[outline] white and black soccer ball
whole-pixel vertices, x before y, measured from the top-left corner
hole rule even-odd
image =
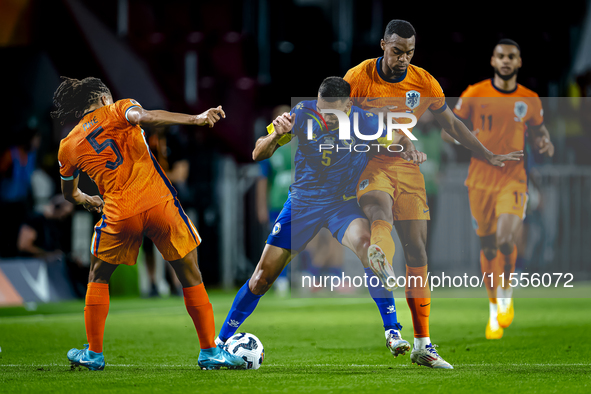
[[[255,335],[248,333],[238,333],[227,340],[225,346],[227,351],[232,354],[242,358],[245,360],[247,369],[258,369],[263,362],[265,354],[263,346],[260,340]]]

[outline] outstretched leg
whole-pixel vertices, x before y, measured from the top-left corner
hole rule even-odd
[[[215,327],[213,309],[203,283],[197,260],[197,249],[195,248],[184,257],[170,262],[183,288],[184,299],[186,308],[194,323],[198,335],[201,350],[198,361],[199,366],[203,369],[218,369],[221,367],[225,367],[233,369],[242,369],[246,367],[244,361],[239,357],[230,354],[225,350],[218,347],[215,342]]]
[[[268,291],[283,269],[289,262],[293,256],[289,250],[268,244],[264,248],[260,261],[251,277],[242,287],[238,292],[219,334],[219,342],[224,343],[231,337],[232,337],[240,326],[255,309],[261,297]]]
[[[184,257],[174,261],[169,261],[175,271],[180,282],[183,288],[183,292],[186,308],[194,323],[199,339],[201,349],[207,349],[215,347],[215,327],[213,309],[204,286],[201,274],[198,266],[197,249],[195,248]]]
[[[431,301],[431,295],[427,280],[427,256],[426,252],[427,226],[426,220],[395,221],[395,226],[403,246],[406,260],[406,292],[407,302],[411,311],[415,336],[413,348],[411,355],[411,362],[434,368],[453,369],[453,367],[442,358],[434,348],[429,337],[429,320]]]
[[[512,214],[505,213],[499,215],[496,237],[497,241],[497,246],[500,252],[497,262],[498,271],[503,274],[503,285],[497,288],[498,315],[497,319],[500,326],[504,328],[508,327],[511,323],[514,316],[514,312],[512,294],[512,288],[510,284],[510,275],[514,272],[517,258],[517,248],[515,242],[515,234],[522,220],[519,216]]]
[[[379,279],[369,267],[368,256],[368,250],[370,241],[369,224],[366,219],[358,218],[350,223],[342,240],[342,244],[352,250],[362,262],[367,278],[368,289],[377,306],[383,321],[383,325],[387,342],[387,346],[394,356],[403,355],[410,350],[410,344],[401,338],[400,330],[403,328],[398,321],[393,294],[382,286]]]
[[[112,274],[118,265],[108,264],[91,254],[91,265],[85,301],[84,315],[86,332],[88,343],[83,349],[72,348],[66,355],[73,366],[83,366],[91,370],[104,370],[105,362],[103,354],[103,341],[105,324],[109,308],[109,288],[108,283]]]
[[[370,224],[370,246],[368,250],[370,267],[380,278],[387,289],[391,290],[395,288],[394,279],[394,272],[392,268],[392,263],[395,251],[395,244],[391,235],[393,219],[392,210],[393,200],[390,194],[383,191],[373,190],[363,195],[359,201],[360,205]],[[388,277],[392,277],[389,281],[393,283],[388,283]]]
[[[426,252],[427,224],[426,220],[404,220],[406,221],[395,221],[396,230],[402,243],[406,261],[406,288],[405,292],[408,304],[411,311],[413,323],[415,341],[415,345],[421,348],[430,344],[429,333],[429,321],[431,298],[429,286],[426,282],[427,278],[427,256]]]
[[[85,301],[84,315],[87,338],[90,350],[96,353],[102,353],[105,324],[109,309],[110,300],[109,295],[109,281],[112,274],[117,267],[117,265],[106,263],[91,254],[91,266]]]
[[[503,335],[503,329],[498,325],[497,285],[499,282],[499,266],[498,261],[500,257],[497,249],[496,234],[489,235],[480,237],[480,243],[481,247],[480,258],[481,268],[482,272],[485,277],[485,284],[489,300],[489,320],[485,332],[486,339],[500,339]]]

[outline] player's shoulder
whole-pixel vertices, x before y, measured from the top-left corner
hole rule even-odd
[[[351,116],[355,113],[357,113],[365,118],[370,118],[368,119],[376,118],[377,120],[377,115],[376,115],[373,113],[363,109],[357,106],[351,106],[351,110],[350,115]]]
[[[309,110],[315,110],[316,106],[316,100],[303,100],[296,104],[293,108],[292,113],[296,113],[296,114],[308,111]]]
[[[489,94],[494,92],[495,90],[490,79],[487,79],[470,85],[466,88],[462,94],[463,97],[477,96],[481,96]]]
[[[377,65],[378,58],[372,58],[368,59],[349,69],[346,76],[354,78],[365,77],[370,78],[376,68],[376,63]]]
[[[409,64],[407,71],[408,74],[410,74],[415,77],[429,78],[433,78],[433,76],[425,69],[421,67],[417,66],[413,64]]]
[[[141,104],[137,101],[135,99],[129,98],[124,98],[126,99],[121,99],[116,101],[114,104],[115,105],[123,106],[126,105],[130,105],[141,106]]]

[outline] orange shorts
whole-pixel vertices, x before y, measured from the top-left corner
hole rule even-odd
[[[496,233],[498,217],[502,214],[515,214],[523,220],[525,216],[528,198],[527,188],[527,184],[516,182],[512,182],[499,191],[491,191],[482,189],[468,188],[470,207],[473,220],[473,225],[476,232],[479,237],[487,236]]]
[[[410,163],[400,157],[375,156],[368,164],[361,176],[357,188],[357,197],[359,201],[363,195],[371,191],[377,190],[385,192],[392,196],[393,201],[392,212],[394,221],[409,220],[429,220],[430,216],[425,187],[425,181],[418,165]]]
[[[96,224],[91,244],[91,253],[96,257],[108,263],[116,264],[135,265],[144,235],[153,241],[165,260],[172,261],[180,259],[184,257],[201,243],[201,239],[195,227],[182,208],[178,199],[174,198],[153,207],[144,212],[122,220],[113,221],[103,215],[102,219]]]

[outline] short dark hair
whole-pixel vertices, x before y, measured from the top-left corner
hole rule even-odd
[[[497,44],[498,45],[511,45],[517,47],[517,48],[521,54],[521,50],[519,44],[515,41],[510,39],[504,38],[505,39],[501,39]]]
[[[387,41],[394,34],[395,34],[402,38],[407,39],[412,37],[416,35],[415,29],[408,21],[395,19],[390,21],[387,26],[385,30],[384,36],[384,40]]]
[[[88,77],[81,80],[74,79],[61,76],[62,82],[54,93],[53,102],[57,109],[51,113],[52,118],[60,120],[62,124],[71,117],[78,118],[82,117],[84,110],[96,102],[103,95],[107,95],[111,96],[111,92],[107,87],[100,79],[92,77]]]
[[[342,78],[337,76],[332,76],[324,79],[318,91],[319,96],[329,102],[333,102],[339,100],[343,100],[349,98],[351,91],[351,87],[349,83]]]

